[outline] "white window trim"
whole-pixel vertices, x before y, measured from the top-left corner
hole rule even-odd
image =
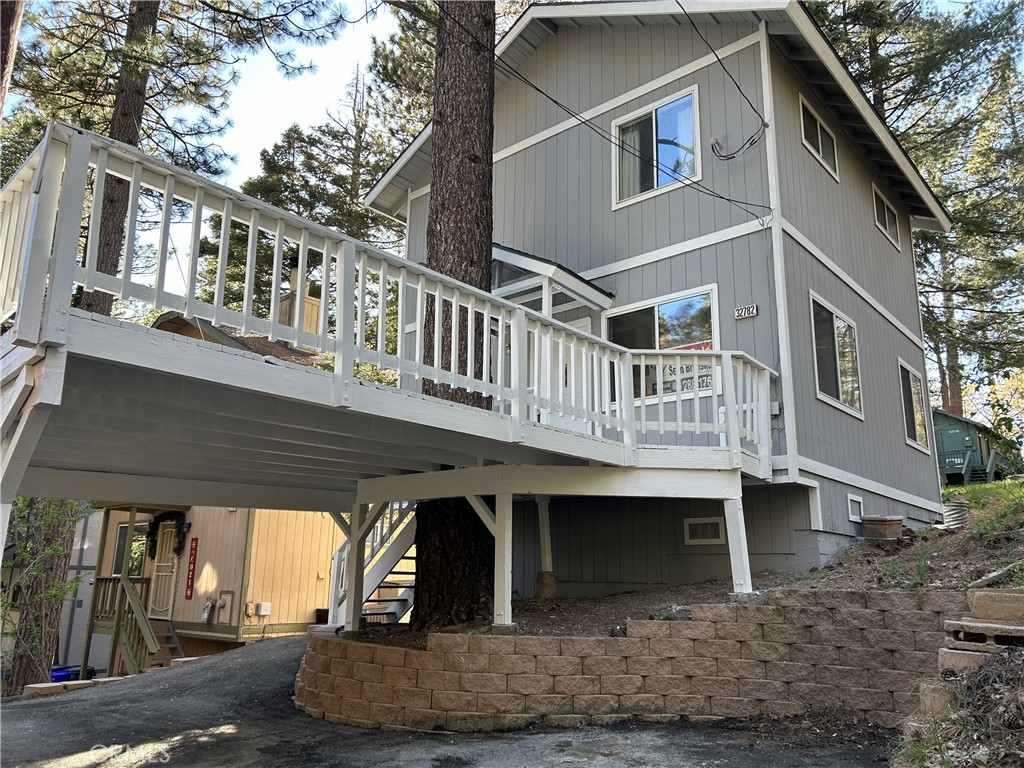
[[[117,569],[118,563],[116,562],[117,546],[118,539],[120,538],[122,528],[126,529],[126,540],[124,556],[127,557],[130,555],[130,549],[133,537],[127,536],[127,529],[130,527],[128,522],[117,523],[115,534],[113,551],[114,559],[111,564],[111,571]],[[136,521],[135,526],[137,530],[142,526],[147,524],[145,520],[141,521]],[[121,571],[111,573],[111,576],[121,576]],[[143,563],[143,575],[145,572],[145,557]],[[129,573],[129,578],[140,578],[132,576]]]
[[[720,334],[718,284],[714,283],[648,300],[644,300],[602,311],[601,316],[602,339],[609,341],[609,318],[647,308],[652,308],[658,305],[701,294],[710,293],[712,306],[712,346],[710,350],[694,351],[695,354],[707,353],[720,351]],[[634,397],[634,407],[649,404],[658,404],[658,395]],[[681,400],[691,399],[695,393],[688,392],[678,394]],[[721,377],[719,377],[719,386],[715,394],[721,395]],[[642,351],[659,352],[657,351],[670,352],[673,350],[653,350]]]
[[[872,215],[876,226],[886,239],[896,247],[897,251],[901,251],[901,245],[899,217],[896,209],[874,183],[872,183]],[[875,202],[875,196],[882,200],[885,206],[892,211],[896,220],[897,234],[897,238],[894,239],[883,225],[878,222],[877,215],[877,210]]]
[[[864,509],[863,498],[862,496],[847,493],[848,511],[848,517],[851,522],[861,523]],[[859,516],[854,514],[853,509],[853,504],[854,502],[858,503],[862,514]]]
[[[801,93],[799,97],[800,111],[797,118],[800,131],[801,143],[825,170],[839,183],[840,179],[838,171],[838,153],[839,145],[834,132],[829,129],[818,113]],[[830,167],[820,154],[806,139],[804,134],[803,113],[804,106],[810,112],[817,122],[821,129],[825,130],[832,138],[836,153],[836,169],[834,170]]]
[[[697,546],[708,545],[722,544],[726,543],[725,534],[725,522],[723,517],[705,517],[701,518],[684,518],[684,544]],[[719,536],[714,539],[692,539],[690,535],[690,525],[696,523],[710,523],[712,522],[717,523],[719,527]]]
[[[702,155],[700,139],[700,126],[698,86],[695,84],[685,89],[612,121],[610,131],[615,140],[611,147],[611,207],[613,211],[702,180]],[[695,172],[694,176],[674,182],[622,200],[618,200],[619,185],[618,181],[619,149],[618,129],[621,125],[628,123],[646,114],[652,114],[660,107],[684,97],[692,93],[692,101],[694,128]]]
[[[864,421],[865,395],[860,374],[860,369],[862,360],[859,345],[859,334],[857,330],[857,324],[844,313],[814,291],[810,289],[809,294],[810,320],[812,347],[815,354],[814,363],[815,386],[818,399],[846,413]],[[861,412],[821,391],[819,377],[816,353],[817,349],[814,326],[813,303],[818,303],[853,327],[855,335],[855,348],[857,357],[858,373],[858,382],[860,384]],[[836,351],[838,356],[838,340],[834,337],[835,331],[833,324],[833,335]],[[837,367],[839,362],[837,358]]]
[[[927,412],[929,407],[928,396],[928,391],[926,387],[926,379],[912,366],[902,358],[898,356],[898,363],[900,367],[905,369],[914,376],[917,376],[920,381],[922,386],[923,406],[926,410],[924,417],[925,435],[929,442],[929,447],[932,443],[934,438],[931,432],[930,423]],[[906,436],[906,425],[904,421],[903,430],[904,437],[907,445],[927,455],[931,456],[931,448],[913,440]],[[901,397],[901,403],[903,402],[902,377],[898,381]],[[903,416],[905,421],[906,414],[904,402]]]

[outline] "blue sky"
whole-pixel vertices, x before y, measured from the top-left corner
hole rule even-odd
[[[345,88],[350,81],[357,65],[365,69],[370,60],[372,35],[382,39],[398,29],[393,14],[379,10],[374,17],[347,26],[333,42],[325,46],[297,49],[298,61],[315,61],[318,71],[287,81],[277,70],[272,56],[266,52],[250,58],[240,68],[240,79],[229,100],[228,115],[234,126],[225,133],[220,142],[229,153],[237,156],[238,162],[220,182],[236,189],[247,179],[259,173],[259,151],[271,146],[293,122],[305,127],[323,122],[327,110],[344,98]]]

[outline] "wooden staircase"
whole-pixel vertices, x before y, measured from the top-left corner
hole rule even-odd
[[[159,646],[157,653],[149,656],[146,669],[169,667],[173,658],[181,658],[185,656],[178,636],[171,621],[162,619],[150,619],[149,621]]]
[[[415,596],[415,520],[414,505],[395,505],[379,519],[366,542],[362,611],[363,621],[368,624],[390,624],[400,622],[411,611]],[[343,607],[348,598],[347,580],[345,570],[349,549],[347,540],[339,549],[334,558],[332,581],[337,587],[334,594],[339,596],[332,610],[330,624],[341,624],[344,613]]]

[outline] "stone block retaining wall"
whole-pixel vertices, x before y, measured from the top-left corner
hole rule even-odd
[[[425,651],[342,640],[314,634],[296,678],[295,705],[316,718],[368,728],[467,731],[509,730],[542,724],[561,727],[618,722],[633,718],[662,722],[686,718],[802,715],[810,708],[840,703],[884,727],[896,727],[919,706],[918,681],[937,672],[937,651],[944,644],[943,621],[968,613],[964,592],[895,592],[779,589],[759,604],[694,605],[689,621],[628,621],[626,637],[577,637],[429,634]]]

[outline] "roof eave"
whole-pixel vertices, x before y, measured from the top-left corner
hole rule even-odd
[[[857,109],[861,116],[892,157],[902,173],[932,213],[933,217],[914,217],[920,228],[948,233],[952,226],[948,213],[932,191],[916,166],[883,120],[868,102],[864,94],[802,3],[797,0],[791,0],[787,11],[803,38],[826,67],[844,94]]]

